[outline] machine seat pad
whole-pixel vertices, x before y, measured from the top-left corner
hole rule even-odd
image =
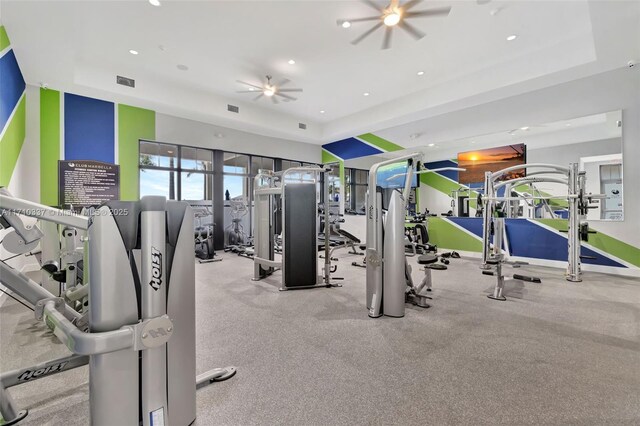
[[[439,263],[433,263],[435,264],[430,264],[425,267],[433,270],[444,270],[448,269],[446,265]]]
[[[352,234],[342,229],[337,229],[337,232],[342,236],[346,238],[355,244],[360,244],[361,242],[359,239]]]
[[[436,263],[438,261],[438,257],[437,256],[425,254],[418,257],[418,264],[425,265]]]

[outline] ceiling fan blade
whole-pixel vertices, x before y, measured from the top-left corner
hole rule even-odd
[[[253,99],[253,101],[257,101],[258,100],[265,95],[261,92],[258,96]]]
[[[405,18],[421,17],[432,16],[446,16],[450,13],[451,7],[444,7],[442,8],[432,9],[405,13]]]
[[[298,99],[291,96],[278,92],[274,95],[280,96],[286,99],[292,100],[294,101]]]
[[[303,89],[295,88],[290,88],[288,89],[278,89],[277,93],[284,92],[303,92]]]
[[[381,20],[382,20],[382,16],[378,15],[379,16],[373,16],[361,18],[349,19],[343,19],[337,20],[338,27],[339,26],[340,26],[345,22],[347,21],[351,23],[372,21]]]
[[[377,11],[381,12],[384,9],[374,2],[370,0],[360,0],[364,3],[371,7]]]
[[[419,4],[422,3],[423,0],[410,0],[401,6],[404,11],[407,11]]]
[[[356,45],[371,34],[372,33],[383,25],[382,21],[379,22],[379,23],[375,25],[367,31],[357,38],[352,41],[351,44]]]
[[[385,32],[383,40],[382,49],[385,50],[389,48],[390,48],[391,41],[392,27],[387,26],[385,29]]]
[[[278,104],[279,102],[276,98],[275,96],[271,96],[271,100],[273,104]]]
[[[290,80],[286,78],[285,77],[282,81],[277,84],[276,83],[276,87],[281,87],[291,82],[290,81]]]
[[[260,86],[255,85],[253,84],[238,80],[236,80],[238,83],[243,84],[248,86],[253,87],[260,90],[262,90],[264,89]]]
[[[397,25],[406,31],[413,37],[417,40],[422,39],[425,35],[426,34],[422,32],[412,25],[406,22],[406,20],[401,20]]]

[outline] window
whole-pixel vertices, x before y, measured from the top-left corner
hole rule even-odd
[[[168,199],[177,200],[178,189],[177,172],[178,147],[174,145],[157,143],[153,142],[141,141],[139,148],[140,180],[140,197],[151,195],[155,195],[164,196]]]
[[[249,166],[249,155],[224,152],[224,166],[223,173],[248,174]]]
[[[174,168],[177,164],[178,147],[175,145],[165,144],[152,142],[140,141],[140,166],[148,166],[161,167]]]
[[[258,174],[260,170],[269,170],[274,171],[274,159],[266,157],[252,156],[251,159],[251,176],[254,176]]]
[[[140,141],[139,145],[140,183],[140,196],[153,195],[165,196],[167,199],[176,200],[200,201],[213,199],[213,151],[204,149],[147,141]]]
[[[358,212],[364,212],[366,209],[366,194],[368,186],[368,178],[369,172],[366,170],[353,170],[352,174],[353,178],[352,188],[351,189],[355,195],[351,204],[353,209]]]
[[[209,150],[187,147],[181,147],[181,168],[184,169],[206,171],[213,171],[213,152]]]

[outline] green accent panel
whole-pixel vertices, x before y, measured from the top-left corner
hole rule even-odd
[[[6,30],[4,26],[0,26],[0,50],[3,50],[10,45],[10,41],[7,34]]]
[[[429,243],[437,245],[439,249],[442,248],[472,252],[482,252],[482,243],[480,239],[471,235],[455,226],[449,221],[443,218],[437,217],[430,217],[428,221]]]
[[[589,234],[587,243],[596,248],[636,266],[640,267],[640,248],[633,246],[601,232],[594,234]],[[568,227],[568,221],[563,219],[536,219],[536,221],[560,231],[567,231]]]
[[[371,133],[368,133],[357,136],[358,138],[371,144],[385,151],[389,152],[394,151],[403,150],[404,148],[392,142],[375,135]]]
[[[60,158],[60,91],[40,89],[40,96],[40,194],[41,203],[50,206],[58,206],[58,162]]]
[[[23,96],[16,107],[15,113],[11,119],[7,124],[6,130],[0,142],[0,186],[7,186],[10,181],[22,147],[25,139],[26,125],[26,96]]]
[[[568,200],[560,199],[552,199],[547,201],[551,207],[568,208],[569,205]],[[519,193],[526,192],[530,192],[531,189],[529,185],[519,185],[511,189]],[[539,194],[545,197],[552,196],[554,195],[543,191],[539,191]]]
[[[450,196],[453,191],[458,189],[461,185],[448,179],[443,176],[436,173],[426,173],[420,175],[420,183],[429,186],[449,196]],[[470,193],[469,207],[476,209],[477,200],[476,202],[478,193],[472,190]]]
[[[342,160],[328,151],[324,149],[322,149],[322,160],[321,160],[323,164],[338,162],[342,161]]]
[[[120,166],[120,200],[131,201],[139,200],[139,139],[144,139],[155,140],[155,122],[156,116],[155,111],[134,107],[122,104],[118,104],[118,163]]]

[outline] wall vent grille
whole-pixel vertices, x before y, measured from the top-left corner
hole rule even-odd
[[[117,84],[123,85],[128,87],[135,88],[135,80],[133,79],[121,76],[117,76],[116,83],[117,81]]]

